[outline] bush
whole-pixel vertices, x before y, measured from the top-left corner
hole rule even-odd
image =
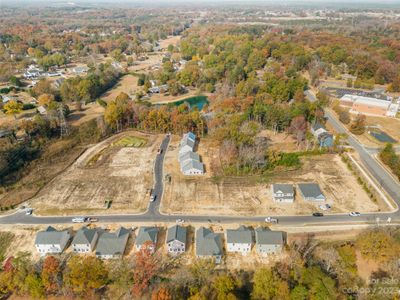
[[[342,123],[347,125],[348,124],[349,124],[351,120],[350,118],[350,114],[346,111],[341,111],[339,114],[339,119]]]
[[[36,105],[29,103],[24,103],[23,106],[22,110],[23,108],[23,110],[27,110],[31,109],[36,108]]]

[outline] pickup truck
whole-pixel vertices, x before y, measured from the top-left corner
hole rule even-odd
[[[266,217],[265,220],[265,222],[269,223],[273,223],[277,224],[278,223],[278,219],[270,217]]]

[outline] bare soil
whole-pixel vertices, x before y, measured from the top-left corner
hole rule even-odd
[[[90,148],[81,156],[64,172],[55,178],[41,190],[39,194],[30,201],[31,205],[35,210],[35,214],[45,215],[50,214],[59,214],[64,215],[81,213],[136,213],[143,212],[148,205],[148,190],[153,186],[153,165],[157,150],[162,138],[161,136],[152,136],[133,131],[129,131],[114,136]],[[146,145],[138,148],[130,147],[111,146],[116,141],[126,136],[145,137],[148,141]],[[111,208],[106,209],[105,201],[112,201]],[[96,156],[95,163],[88,163]]]
[[[319,210],[320,203],[314,203],[303,200],[297,188],[294,204],[278,204],[273,201],[269,185],[274,182],[281,183],[291,183],[296,184],[304,182],[315,182],[319,184],[321,189],[327,198],[326,202],[332,206],[331,213],[346,213],[352,211],[366,212],[379,210],[378,204],[373,203],[352,174],[338,156],[333,154],[306,157],[302,158],[302,167],[298,170],[276,170],[270,176],[224,177],[215,178],[209,170],[213,160],[218,159],[219,148],[208,147],[213,143],[201,138],[198,148],[198,152],[205,163],[206,175],[202,176],[185,176],[180,173],[178,160],[178,151],[179,137],[174,137],[165,158],[165,172],[171,174],[171,182],[165,184],[165,191],[161,205],[162,212],[169,214],[232,215],[294,215],[309,214]]]

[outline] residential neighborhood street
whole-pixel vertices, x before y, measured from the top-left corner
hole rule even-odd
[[[258,217],[226,216],[188,215],[164,215],[160,213],[159,209],[162,198],[164,181],[163,167],[165,154],[167,150],[171,137],[167,135],[160,146],[161,152],[156,158],[154,168],[154,174],[155,182],[153,193],[156,197],[154,202],[149,202],[148,210],[143,214],[134,215],[130,214],[112,215],[96,215],[92,217],[98,218],[100,222],[107,223],[148,222],[173,222],[177,219],[183,219],[189,223],[230,223],[253,222],[263,222],[267,216]],[[322,225],[330,225],[366,224],[374,224],[378,223],[382,224],[390,222],[400,221],[400,213],[397,207],[395,212],[381,213],[367,213],[357,217],[352,217],[347,214],[325,214],[324,217],[315,217],[310,215],[298,216],[281,216],[277,217],[280,225],[297,226],[311,225],[315,224]],[[354,138],[350,135],[348,139],[349,144],[358,152],[368,170],[378,183],[382,189],[386,191],[395,201],[398,207],[400,204],[400,186],[387,172],[371,155],[369,151]],[[71,223],[73,216],[38,217],[30,215],[25,215],[25,212],[16,212],[16,213],[6,216],[0,218],[0,224],[62,224]],[[343,125],[328,111],[326,113],[328,120],[338,133],[343,133],[347,132]]]

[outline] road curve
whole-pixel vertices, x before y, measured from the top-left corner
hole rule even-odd
[[[191,223],[230,223],[253,222],[263,222],[266,217],[256,216],[225,216],[189,215],[167,215],[161,214],[159,210],[162,199],[163,191],[163,167],[165,155],[167,151],[171,136],[167,135],[163,140],[160,146],[162,152],[157,155],[154,166],[154,176],[155,182],[153,191],[156,196],[156,200],[149,203],[148,209],[145,213],[137,215],[128,214],[114,215],[92,215],[102,222],[107,223],[151,222],[173,222],[179,218]],[[385,213],[369,213],[363,214],[359,217],[351,217],[347,214],[328,214],[323,217],[315,217],[308,215],[284,216],[275,216],[281,225],[301,226],[310,225],[324,225],[374,224],[387,222],[389,217],[392,221],[400,221],[400,212],[398,211]],[[359,154],[365,165],[368,170],[381,186],[394,200],[399,207],[400,203],[400,186],[355,138],[349,135],[348,142]],[[64,224],[71,223],[72,216],[53,216],[45,217],[27,216],[22,211],[0,218],[0,224],[32,224],[37,225]],[[327,118],[337,132],[342,133],[347,132],[343,125],[337,121],[335,117],[329,112],[326,112]]]

